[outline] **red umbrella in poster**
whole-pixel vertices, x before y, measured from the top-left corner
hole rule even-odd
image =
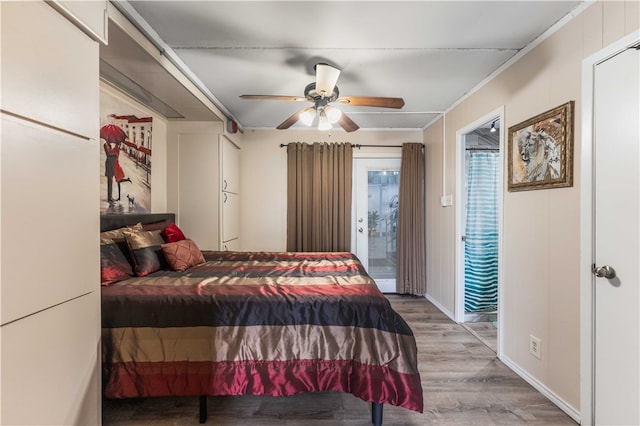
[[[107,200],[110,202],[120,200],[120,194],[121,190],[120,186],[121,182],[126,181],[131,182],[130,178],[125,178],[125,174],[119,162],[120,145],[128,138],[126,133],[120,126],[113,124],[106,124],[100,128],[100,138],[105,140],[104,148],[106,156],[105,167],[105,174],[107,178]],[[118,198],[114,200],[112,197],[112,178],[118,183]]]
[[[107,124],[102,126],[100,130],[100,138],[104,139],[108,143],[113,143],[118,144],[122,143],[127,139],[127,135],[125,131],[119,126],[114,124]]]

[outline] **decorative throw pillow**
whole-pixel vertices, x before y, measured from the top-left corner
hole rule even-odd
[[[180,240],[180,241],[164,244],[162,246],[162,250],[166,260],[172,270],[179,271],[183,271],[193,266],[204,263],[205,260],[201,251],[193,241],[189,239]]]
[[[117,243],[121,242],[125,242],[125,231],[132,230],[143,230],[143,225],[140,223],[127,227],[119,228],[114,230],[106,231],[100,233],[100,238],[101,244],[105,244],[104,240],[107,243],[115,242]]]
[[[101,261],[100,259],[101,284],[105,286],[134,276],[134,273],[132,267],[122,249],[120,245],[112,240],[105,239],[100,247]]]
[[[134,225],[132,225],[121,228],[110,230],[112,231],[105,231],[100,233],[100,245],[107,244],[112,244],[114,243],[118,245],[118,247],[131,267],[133,267],[131,256],[127,242],[124,237],[125,232],[133,230],[136,231],[142,231],[142,223],[137,223]]]
[[[166,262],[163,255],[161,246],[164,242],[159,230],[155,231],[135,231],[129,230],[125,232],[125,238],[133,260],[135,274],[138,276],[144,276],[162,269],[166,269]]]
[[[164,229],[161,233],[164,239],[168,243],[175,242],[185,240],[186,238],[184,234],[180,228],[174,223],[172,223]]]

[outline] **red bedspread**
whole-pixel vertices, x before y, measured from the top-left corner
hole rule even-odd
[[[417,351],[414,337],[406,322],[395,312],[355,256],[349,253],[311,253],[205,252],[207,262],[183,272],[160,271],[145,277],[130,279],[102,288],[102,315],[104,394],[109,398],[179,395],[290,395],[303,392],[328,391],[348,392],[368,402],[386,403],[422,412],[423,396],[417,365]]]

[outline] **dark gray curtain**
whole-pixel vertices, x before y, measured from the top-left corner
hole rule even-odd
[[[401,168],[400,175],[398,217],[397,246],[396,291],[401,294],[410,294],[424,296],[426,292],[425,264],[426,260],[425,221],[425,177],[423,145],[418,143],[405,143],[402,147]]]
[[[290,143],[287,147],[287,191],[288,195],[287,206],[287,251],[350,251],[351,225],[352,147],[350,143],[315,143],[311,145],[304,143]]]

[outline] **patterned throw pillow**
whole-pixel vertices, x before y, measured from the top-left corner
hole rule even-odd
[[[186,239],[185,235],[179,227],[173,223],[172,223],[163,230],[161,234],[166,242],[168,243],[180,241]]]
[[[143,230],[143,226],[141,223],[137,223],[137,224],[108,231],[100,232],[100,238],[101,244],[117,243],[125,242],[125,232],[131,230]]]
[[[162,246],[162,251],[167,262],[172,270],[179,271],[183,271],[193,266],[204,263],[205,260],[201,251],[193,241],[189,239],[180,240],[180,241],[164,244]]]
[[[153,231],[139,231],[127,230],[125,233],[125,238],[133,259],[135,275],[140,276],[144,276],[162,269],[166,269],[166,262],[163,255],[161,246],[164,242],[159,230]]]
[[[100,262],[101,280],[101,284],[105,286],[134,276],[133,269],[120,245],[112,240],[107,239],[101,240],[100,252],[101,256]]]

